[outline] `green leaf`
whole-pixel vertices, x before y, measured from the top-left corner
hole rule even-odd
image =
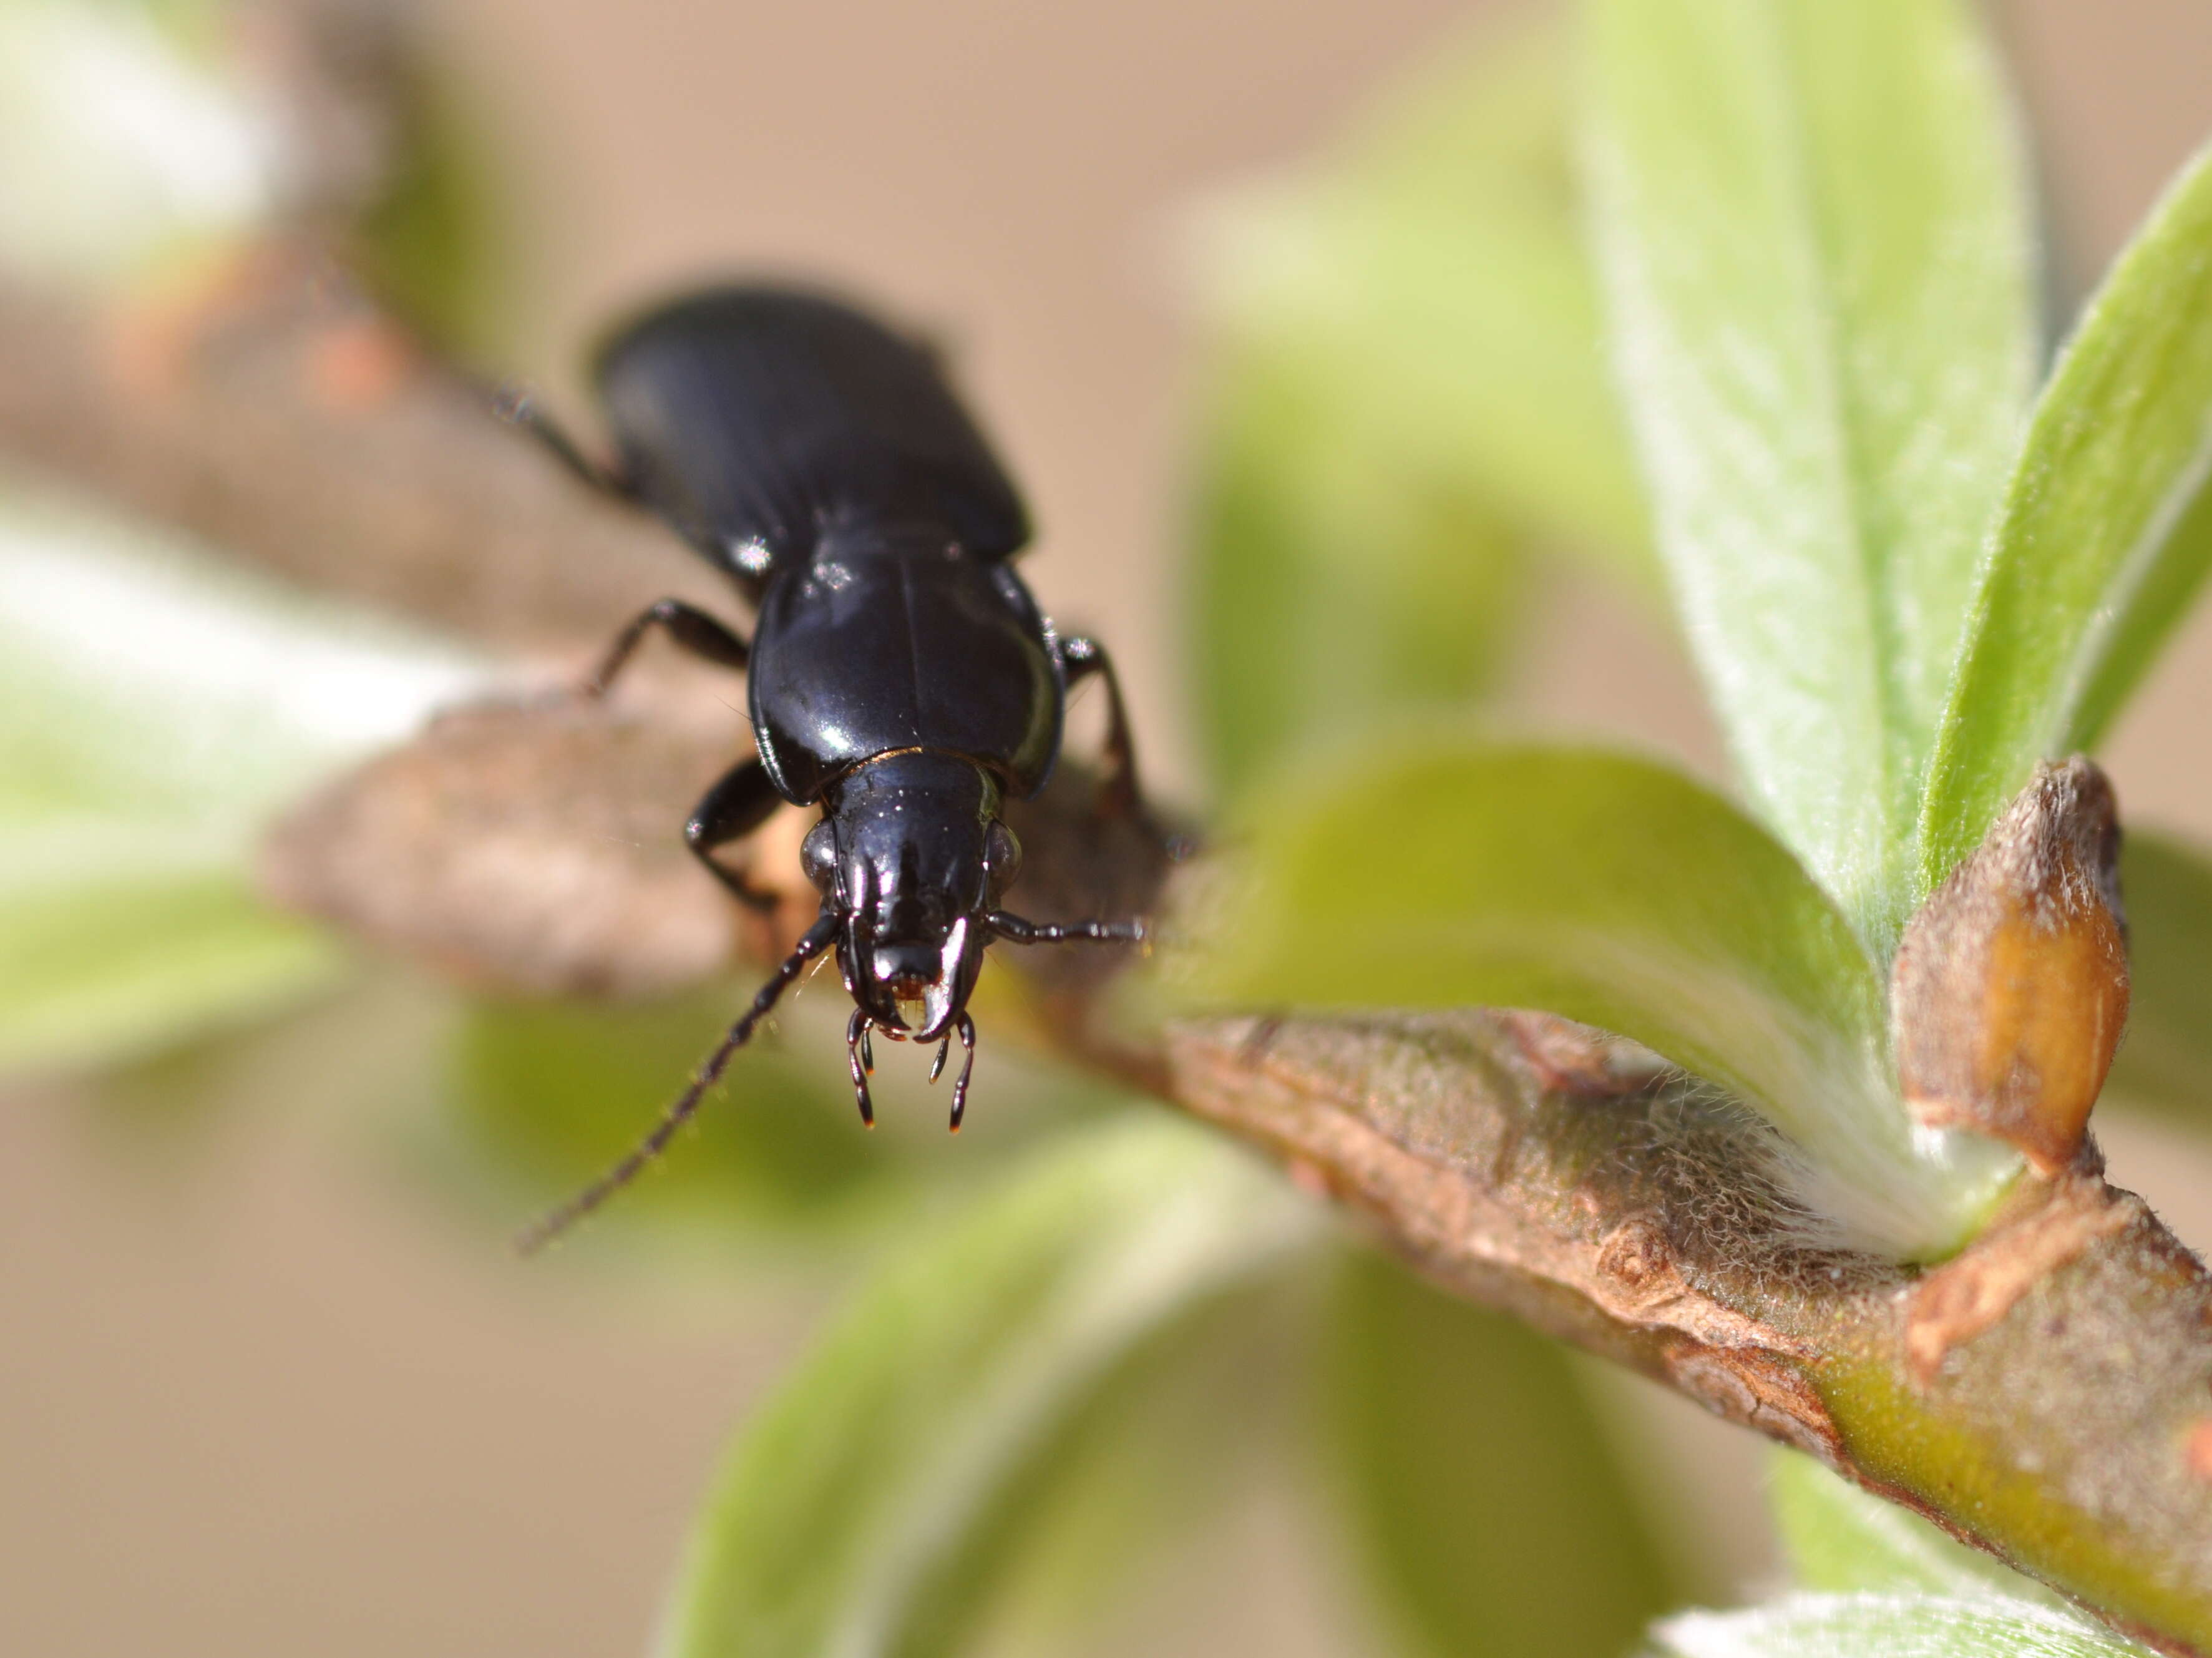
[[[1771,1495],[1776,1519],[1794,1576],[1803,1589],[1837,1594],[1875,1591],[1969,1596],[1996,1594],[2059,1609],[2063,1605],[2051,1593],[1988,1555],[1948,1537],[1929,1521],[1864,1491],[1801,1454],[1778,1448],[1771,1455]]]
[[[476,684],[481,670],[460,654],[206,563],[170,544],[99,517],[0,494],[0,1068],[73,1066],[119,1056],[260,1012],[325,983],[337,957],[298,922],[271,912],[252,896],[251,865],[258,830],[276,807],[331,768],[408,730],[433,706]]]
[[[1304,786],[1274,795],[1242,834],[1248,878],[1207,926],[1210,953],[1194,962],[1195,991],[1233,1005],[1448,1006],[1479,1004],[1547,1009],[1630,1036],[1729,1090],[1784,1130],[1815,1164],[1814,1207],[1884,1246],[1914,1253],[1953,1243],[2016,1165],[2008,1152],[1965,1135],[1916,1139],[1887,1078],[1883,989],[1871,963],[1834,906],[1778,843],[1722,799],[1662,765],[1600,752],[1492,743],[1442,732],[1310,769]]]
[[[2038,762],[2094,748],[2166,641],[2212,563],[2212,151],[2185,170],[2117,262],[2090,303],[2034,410],[2002,506],[1949,701],[1924,810],[1920,878],[1929,889],[1975,847]]]
[[[1346,1500],[1337,1504],[1413,1649],[1461,1657],[1614,1658],[1674,1599],[1663,1554],[1640,1519],[1638,1499],[1564,1347],[1503,1315],[1463,1303],[1424,1284],[1395,1263],[1364,1252],[1344,1263],[1330,1309],[1326,1359],[1328,1419]]]
[[[1842,1654],[1879,1655],[1879,1658],[2148,1658],[2149,1649],[2066,1612],[1997,1598],[1958,1599],[1930,1595],[1794,1595],[1765,1606],[1733,1612],[1691,1612],[1667,1619],[1655,1629],[1652,1651],[1676,1658],[1834,1658]]]
[[[1315,1227],[1310,1210],[1240,1155],[1189,1125],[1146,1114],[1066,1138],[993,1197],[898,1254],[757,1414],[729,1457],[689,1548],[659,1650],[684,1658],[939,1652],[955,1637],[991,1557],[968,1547],[1115,1364],[1170,1320],[1282,1260]]]
[[[2173,838],[2131,828],[2124,839],[2121,859],[2122,889],[2129,924],[2130,1005],[2125,1034],[2107,1084],[2109,1092],[2169,1113],[2180,1121],[2203,1127],[2212,1117],[2212,859]]]
[[[1217,775],[1232,793],[1301,738],[1370,722],[1394,710],[1432,709],[1471,702],[1494,681],[1519,610],[1521,562],[1511,540],[1476,498],[1443,473],[1422,469],[1360,424],[1323,375],[1296,376],[1254,361],[1233,370],[1205,469],[1195,573],[1198,635],[1193,653]]]
[[[1970,598],[1980,538],[2001,486],[2035,370],[2034,282],[2021,160],[1998,78],[1970,8],[1956,0],[1873,0],[1838,6],[1788,0],[1594,0],[1588,9],[1586,179],[1615,361],[1678,608],[1752,802],[1885,957],[1910,908],[1920,790]]]

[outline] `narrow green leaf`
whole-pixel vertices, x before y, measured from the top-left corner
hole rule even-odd
[[[2033,276],[2021,157],[1997,76],[1970,8],[1954,0],[1875,0],[1844,6],[1793,0],[1595,0],[1589,6],[1586,176],[1615,360],[1678,608],[1752,801],[1884,955],[1907,913],[1920,789],[1970,597],[1980,536],[1997,495],[2034,374]]]
[[[1995,1597],[1972,1599],[1923,1595],[1794,1595],[1765,1606],[1733,1612],[1692,1612],[1668,1619],[1655,1628],[1652,1651],[1678,1658],[1834,1658],[1842,1654],[1880,1655],[1880,1658],[2148,1658],[2149,1649],[2069,1612]]]
[[[2122,845],[2122,890],[2129,921],[2131,1001],[2124,1037],[2108,1081],[2107,1091],[2201,1127],[2212,1123],[2212,859],[2179,841],[2152,832],[2130,829]]]
[[[1206,929],[1212,944],[1194,967],[1200,993],[1242,1005],[1505,1005],[1548,1009],[1630,1036],[1727,1089],[1779,1126],[1819,1166],[1817,1209],[1889,1247],[1916,1252],[1954,1242],[2015,1165],[2009,1154],[1967,1135],[1916,1139],[1887,1078],[1883,991],[1871,963],[1834,906],[1779,844],[1720,797],[1659,764],[1605,753],[1491,743],[1440,732],[1394,751],[1340,756],[1299,788],[1274,795],[1243,837],[1249,878]]]
[[[2051,1593],[1988,1555],[1951,1539],[1929,1522],[1846,1481],[1807,1455],[1779,1448],[1771,1455],[1771,1497],[1780,1534],[1798,1585],[1808,1590],[1833,1594],[1873,1591],[1960,1596],[2000,1594],[2056,1608],[2063,1605]]]
[[[1412,1649],[1446,1658],[1615,1657],[1672,1601],[1667,1560],[1639,1517],[1638,1503],[1565,1348],[1509,1318],[1441,1294],[1392,1262],[1364,1251],[1344,1263],[1330,1309],[1326,1360],[1328,1421],[1346,1497],[1339,1506]]]
[[[2212,562],[2212,151],[2184,170],[2094,295],[2035,409],[2005,497],[1949,700],[1924,810],[1920,879],[1929,889],[1975,846],[2038,762],[2093,748],[2167,640]]]
[[[1311,1211],[1241,1156],[1191,1126],[1147,1114],[1066,1138],[988,1201],[916,1242],[868,1287],[749,1425],[726,1462],[689,1549],[659,1650],[682,1658],[923,1653],[940,1650],[963,1594],[953,1575],[989,1569],[965,1546],[1114,1365],[1169,1320],[1282,1260],[1315,1226]]]

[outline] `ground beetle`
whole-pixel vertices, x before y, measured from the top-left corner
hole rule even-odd
[[[783,802],[823,809],[802,845],[803,871],[823,896],[820,914],[645,1139],[628,1157],[538,1225],[528,1242],[549,1239],[623,1185],[665,1147],[791,982],[833,945],[854,1007],[847,1031],[851,1074],[863,1121],[872,1123],[871,1032],[940,1045],[929,1076],[937,1079],[956,1035],[964,1048],[950,1120],[961,1125],[975,1033],[966,1007],[988,942],[1142,941],[1143,920],[1042,926],[998,908],[1022,853],[1000,815],[1002,799],[1035,796],[1053,772],[1069,688],[1094,675],[1105,682],[1109,723],[1098,811],[1140,810],[1125,711],[1109,659],[1091,639],[1058,636],[1009,562],[1030,537],[1024,506],[929,350],[836,300],[799,290],[743,285],[702,291],[661,306],[615,333],[597,355],[593,380],[617,450],[611,465],[595,463],[525,395],[506,394],[500,406],[594,489],[657,513],[737,585],[757,618],[750,644],[706,611],[666,598],[638,615],[617,637],[585,690],[603,696],[651,629],[710,663],[745,671],[757,756],[731,769],[701,799],[684,830],[689,846],[738,900],[774,906],[712,853],[759,828]]]

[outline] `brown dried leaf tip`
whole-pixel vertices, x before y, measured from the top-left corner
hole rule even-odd
[[[1909,926],[1893,969],[1892,1016],[1902,1093],[1918,1121],[1932,1127],[1966,1127],[2009,1142],[2047,1179],[2074,1160],[2119,1040],[2130,1001],[2125,925],[2116,872],[2120,835],[2112,786],[2096,765],[2081,757],[2044,765],[1998,822],[1986,841],[1940,886]]]

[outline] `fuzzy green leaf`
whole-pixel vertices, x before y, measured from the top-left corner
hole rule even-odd
[[[1615,1658],[1670,1601],[1668,1563],[1640,1519],[1637,1496],[1564,1347],[1501,1315],[1466,1304],[1421,1283],[1396,1263],[1364,1253],[1344,1263],[1329,1309],[1325,1374],[1329,1424],[1346,1501],[1339,1504],[1384,1600],[1415,1649],[1454,1657]]]
[[[1805,1589],[1836,1594],[1869,1591],[1971,1596],[1998,1594],[2056,1607],[2061,1603],[2050,1592],[1993,1558],[1942,1533],[1933,1524],[1851,1484],[1802,1454],[1778,1448],[1771,1457],[1771,1496],[1778,1525],[1796,1582]]]
[[[1692,1612],[1668,1619],[1656,1627],[1651,1650],[1668,1658],[1833,1658],[1841,1654],[1881,1655],[1881,1658],[2148,1658],[2149,1650],[2069,1612],[1992,1596],[1979,1599],[1905,1594],[1806,1595],[1734,1612]]]
[[[965,1546],[1114,1366],[1168,1321],[1277,1262],[1313,1232],[1311,1212],[1243,1157],[1189,1125],[1147,1114],[1068,1137],[992,1198],[905,1250],[860,1296],[751,1421],[726,1464],[690,1546],[659,1649],[673,1658],[925,1653],[942,1650],[988,1560]]]
[[[2200,1127],[2212,1120],[2212,860],[2175,838],[2130,829],[2122,849],[2122,890],[2129,921],[2131,999],[2126,1030],[2108,1082],[2108,1091]]]
[[[1678,609],[1753,804],[1837,899],[1877,953],[1886,953],[1908,911],[1920,790],[1969,602],[1981,536],[2003,479],[2035,368],[2034,288],[2021,158],[1990,54],[1968,6],[1954,0],[1875,0],[1841,6],[1790,0],[1595,0],[1588,9],[1586,176],[1614,357]]]
[[[2094,748],[2170,635],[2212,562],[2212,151],[2200,155],[2167,192],[2094,295],[2036,407],[2005,497],[1949,701],[1924,810],[1920,878],[1929,889],[1975,847],[2038,762]]]
[[[1887,1076],[1884,996],[1876,973],[1839,913],[1782,846],[1722,798],[1662,765],[1607,753],[1493,743],[1442,733],[1314,768],[1304,786],[1273,796],[1241,836],[1248,878],[1206,926],[1211,951],[1195,963],[1195,990],[1237,1005],[1523,1006],[1549,1010],[1632,1037],[1744,1099],[1790,1135],[1833,1183],[1817,1206],[1888,1246],[1914,1251],[1954,1241],[2013,1165],[1987,1145],[1944,1138],[1932,1161],[1919,1152]]]

